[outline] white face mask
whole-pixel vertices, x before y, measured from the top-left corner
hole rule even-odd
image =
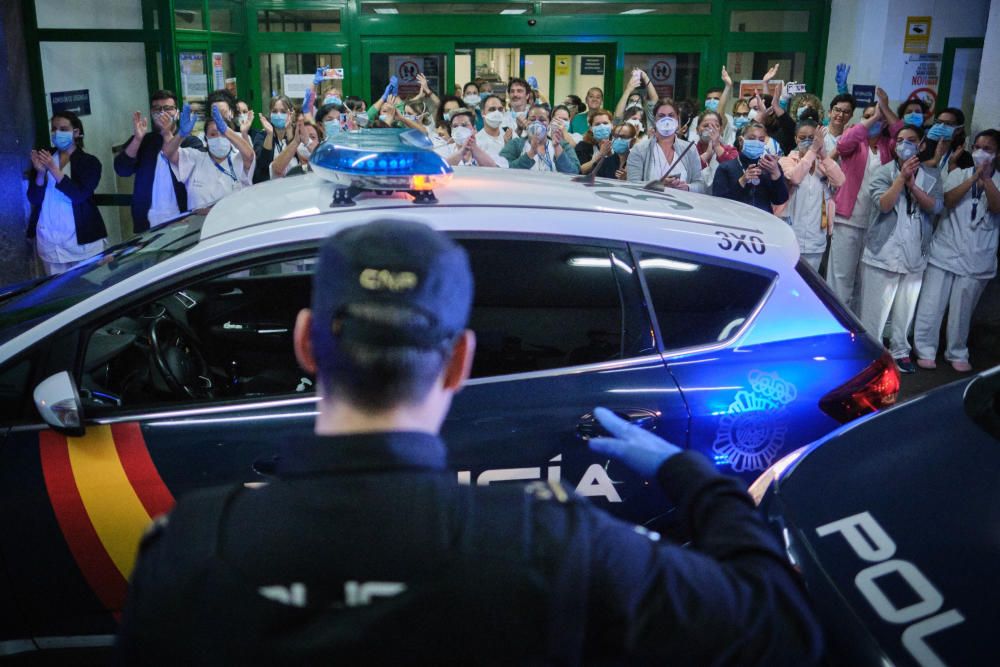
[[[994,160],[995,155],[983,149],[977,149],[973,151],[972,156],[975,166],[978,167],[984,164],[988,164]]]
[[[635,128],[637,133],[643,132],[644,130],[641,119],[630,119],[625,122],[631,125]]]
[[[495,110],[488,113],[484,116],[484,121],[487,126],[494,129],[500,127],[504,117],[503,111]]]
[[[469,94],[471,95],[466,95],[463,99],[466,105],[470,107],[475,107],[479,105],[481,100],[479,94]]]
[[[300,143],[297,149],[297,153],[299,157],[303,159],[308,160],[311,155],[310,147],[312,146],[313,142],[311,139],[306,143]]]
[[[656,120],[656,127],[657,133],[665,137],[673,136],[676,132],[678,127],[678,122],[676,118],[665,116]]]
[[[747,118],[752,122],[757,119],[758,113],[756,109],[751,109],[748,114]]]
[[[207,140],[209,152],[213,157],[220,158],[226,157],[230,152],[232,147],[229,140],[224,137],[219,136],[210,138]]]
[[[457,146],[463,146],[468,139],[473,135],[473,131],[469,128],[464,126],[454,127],[452,131],[452,138]]]
[[[238,117],[238,122],[240,126],[244,125],[248,120],[250,115],[246,114],[240,114]]]

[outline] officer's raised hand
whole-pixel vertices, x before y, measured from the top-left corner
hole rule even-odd
[[[605,454],[620,461],[644,478],[653,478],[661,466],[666,460],[682,451],[679,447],[619,417],[606,408],[599,407],[593,412],[599,422],[613,437],[592,438],[588,444],[594,451]]]

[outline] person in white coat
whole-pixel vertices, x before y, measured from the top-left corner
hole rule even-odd
[[[931,243],[928,266],[925,272],[914,327],[914,339],[918,366],[925,369],[935,369],[941,323],[947,308],[948,312],[944,357],[957,372],[972,371],[967,343],[973,313],[986,284],[997,274],[997,250],[1000,236],[1000,130],[987,130],[976,135],[972,155],[974,167],[952,170],[944,181],[944,202],[948,211],[941,221]]]
[[[923,128],[907,125],[898,132],[893,150],[894,159],[878,168],[873,175],[868,194],[872,203],[871,220],[865,238],[861,262],[861,290],[860,319],[866,330],[877,339],[881,339],[882,332],[891,313],[892,321],[889,350],[900,372],[913,373],[915,369],[911,361],[907,334],[914,317],[932,233],[932,220],[943,208],[941,179],[939,170],[922,165],[917,155],[923,148]]]

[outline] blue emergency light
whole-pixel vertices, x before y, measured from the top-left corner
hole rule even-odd
[[[454,171],[445,160],[431,149],[431,142],[425,134],[415,130],[375,129],[336,135],[335,141],[322,143],[310,158],[311,166],[321,177],[337,185],[333,206],[353,205],[353,198],[362,192],[390,193],[398,191],[410,192],[416,203],[434,203],[433,189],[449,182]]]

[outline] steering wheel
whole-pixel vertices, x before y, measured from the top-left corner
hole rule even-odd
[[[154,319],[150,326],[150,337],[153,356],[157,367],[169,388],[175,393],[197,399],[214,397],[214,389],[207,364],[204,357],[185,332],[172,319],[164,315]]]

